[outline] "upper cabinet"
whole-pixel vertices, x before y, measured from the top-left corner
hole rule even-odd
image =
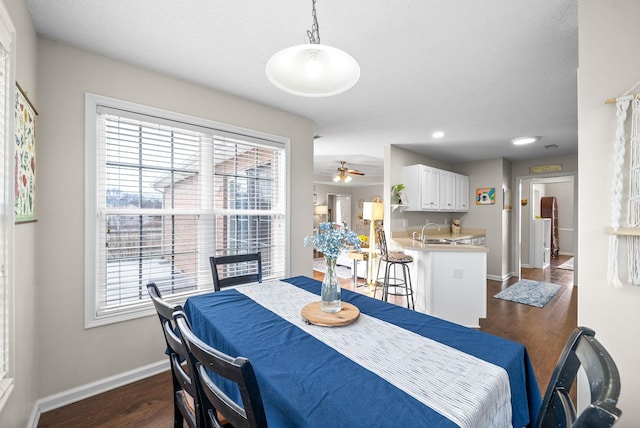
[[[440,184],[439,209],[442,211],[455,211],[455,173],[447,171],[440,170]]]
[[[426,210],[435,210],[439,209],[440,176],[438,170],[430,167],[423,166],[422,170],[421,195],[421,209]]]
[[[446,212],[469,211],[469,182],[467,176],[419,164],[403,167],[403,181],[406,187],[404,191],[406,202],[409,206],[406,210],[415,211],[442,211]]]
[[[455,211],[463,211],[465,212],[469,210],[469,177],[461,174],[454,173],[455,179]]]

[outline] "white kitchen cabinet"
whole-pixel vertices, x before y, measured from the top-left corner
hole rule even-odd
[[[454,211],[455,207],[455,198],[456,194],[455,179],[455,175],[453,172],[441,170],[439,172],[440,177],[439,194],[439,209],[443,211]]]
[[[544,218],[532,220],[533,226],[533,236],[531,240],[532,246],[530,253],[531,263],[532,267],[537,268],[545,268],[550,265],[551,245],[551,220]]]
[[[412,211],[431,210],[439,210],[439,171],[438,169],[419,164],[403,167],[403,178],[405,201],[409,206],[406,210]]]
[[[422,193],[422,209],[427,210],[440,210],[440,170],[428,166],[424,166],[423,170]]]
[[[414,261],[409,264],[413,286],[415,301],[415,311],[425,313],[449,321],[474,328],[479,328],[479,320],[486,317],[486,285],[487,253],[474,250],[467,251],[464,246],[460,246],[454,251],[428,251],[417,249],[404,248],[405,254],[412,256]]]
[[[469,211],[469,177],[465,175],[454,173],[455,181],[455,211],[460,212],[465,212]]]
[[[410,206],[404,210],[411,211],[441,211],[445,212],[468,211],[469,191],[469,180],[467,176],[440,169],[418,164],[403,167],[403,183],[406,187],[404,191],[406,202]]]
[[[486,237],[484,236],[480,236],[482,237],[478,237],[472,238],[471,243],[471,245],[478,246],[486,246]]]
[[[410,205],[404,210],[415,211],[422,210],[422,184],[423,176],[422,178],[423,165],[412,165],[403,167],[403,183],[405,186],[403,203]]]

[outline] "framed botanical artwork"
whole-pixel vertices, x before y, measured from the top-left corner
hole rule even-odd
[[[36,221],[35,212],[36,155],[35,117],[37,113],[20,86],[16,83],[15,116],[15,197],[14,210],[16,223]]]
[[[495,188],[478,188],[476,191],[476,205],[488,205],[495,204]]]

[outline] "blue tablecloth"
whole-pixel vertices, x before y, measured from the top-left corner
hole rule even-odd
[[[195,334],[211,345],[233,356],[245,356],[251,360],[260,386],[268,421],[271,427],[368,427],[403,426],[446,427],[457,425],[387,382],[234,289],[189,298],[184,307]],[[526,349],[521,344],[471,329],[343,289],[342,300],[356,305],[362,313],[378,318],[500,366],[507,370],[511,389],[513,427],[524,427],[534,420],[541,403],[541,396]],[[284,280],[319,295],[320,282],[301,276]]]

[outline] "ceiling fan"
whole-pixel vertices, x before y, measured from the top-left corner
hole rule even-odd
[[[346,162],[344,161],[340,161],[341,166],[337,168],[338,173],[333,177],[333,181],[337,183],[338,182],[343,182],[347,183],[351,181],[352,177],[348,174],[364,176],[365,174],[353,169],[349,169],[345,166]]]

